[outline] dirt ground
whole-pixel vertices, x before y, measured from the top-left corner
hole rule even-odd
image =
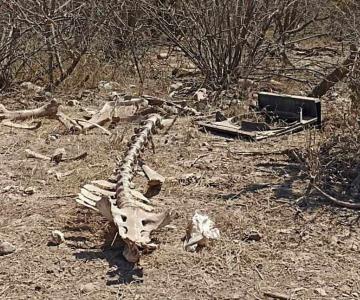
[[[292,202],[304,193],[306,187],[300,167],[286,155],[271,153],[276,151],[306,144],[309,134],[304,132],[289,136],[256,143],[227,139],[200,132],[190,117],[179,118],[167,136],[160,132],[154,138],[157,153],[147,150],[142,158],[167,179],[161,192],[152,199],[160,210],[171,208],[178,213],[170,228],[163,228],[153,236],[161,248],[141,258],[141,268],[135,268],[122,258],[121,249],[104,245],[107,223],[100,215],[76,204],[74,197],[79,191],[81,185],[93,179],[105,179],[111,174],[116,156],[121,156],[134,125],[121,124],[113,130],[114,135],[110,138],[98,129],[81,136],[65,134],[60,124],[53,120],[45,120],[40,129],[32,132],[0,126],[0,240],[12,243],[18,249],[15,253],[0,257],[0,299],[222,299],[267,299],[266,292],[281,293],[291,299],[360,299],[360,244],[358,216],[354,211],[334,208],[321,200],[298,206]],[[181,241],[188,221],[197,209],[206,213],[216,222],[222,237],[198,253],[188,253],[183,250]],[[58,165],[26,157],[25,148],[49,155],[57,148],[64,148],[71,157],[85,151],[89,154],[85,159],[71,162],[62,162]],[[53,230],[61,230],[67,242],[59,246],[48,245],[50,235]],[[74,173],[59,180],[49,170],[60,172],[74,171]],[[244,238],[253,230],[262,237],[257,241],[249,241]],[[243,155],[244,152],[263,151],[265,155]],[[140,178],[137,189],[144,192],[145,186]],[[9,109],[19,107],[11,102],[5,103]],[[187,182],[182,179],[190,174],[194,180]],[[96,110],[102,103],[88,103]]]

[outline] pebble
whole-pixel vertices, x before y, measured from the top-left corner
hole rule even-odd
[[[16,251],[16,247],[11,244],[7,242],[0,242],[0,255],[7,255],[12,253]]]

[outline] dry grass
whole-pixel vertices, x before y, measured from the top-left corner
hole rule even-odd
[[[115,156],[124,151],[127,137],[131,134],[130,125],[120,125],[115,130],[120,135],[126,130],[124,141],[114,146],[105,135],[96,129],[87,135],[74,136],[62,135],[62,129],[55,121],[46,121],[39,131],[27,132],[1,127],[0,158],[2,162],[0,180],[1,188],[11,185],[13,189],[0,195],[2,210],[0,217],[0,240],[6,240],[17,246],[17,253],[0,258],[0,298],[5,299],[226,299],[265,299],[263,292],[270,290],[290,295],[295,299],[355,299],[359,297],[359,262],[360,240],[356,214],[351,211],[330,209],[320,204],[301,211],[290,203],[302,194],[306,186],[298,166],[282,155],[240,156],[236,152],[257,150],[272,151],[305,145],[307,134],[303,133],[255,144],[241,141],[229,141],[199,132],[187,118],[181,118],[167,136],[156,135],[156,155],[147,150],[142,159],[168,179],[162,191],[153,200],[159,209],[176,208],[179,216],[172,222],[176,229],[163,229],[154,236],[161,248],[141,259],[142,270],[134,269],[122,259],[120,249],[108,247],[113,233],[100,215],[76,205],[72,198],[46,198],[50,196],[77,193],[81,184],[95,178],[104,178],[111,173]],[[221,231],[221,239],[199,253],[183,252],[181,241],[189,218],[198,209],[206,212],[215,220]],[[24,149],[29,148],[44,153],[50,153],[57,147],[65,147],[68,153],[88,152],[88,157],[83,161],[60,164],[57,169],[64,171],[75,169],[75,173],[59,182],[46,172],[53,167],[47,162],[26,159]],[[65,232],[66,243],[58,247],[48,246],[49,234],[54,228]],[[200,181],[183,186],[179,184],[179,178],[188,173],[200,174]],[[259,242],[242,241],[249,230],[257,230],[263,236]],[[35,188],[35,195],[25,195],[21,190],[30,186]],[[97,99],[87,103],[84,98],[83,105],[101,107]],[[54,141],[48,139],[49,133],[60,133],[60,138]],[[202,154],[209,154],[200,159],[192,166],[193,162]],[[322,288],[328,296],[319,296]],[[145,188],[139,179],[139,190]],[[70,114],[80,113],[68,108]],[[140,276],[140,280],[130,281]]]

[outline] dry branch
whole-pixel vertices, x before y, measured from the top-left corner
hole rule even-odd
[[[324,196],[333,203],[338,206],[347,208],[352,209],[360,209],[360,203],[355,203],[347,202],[339,200],[328,194],[318,187],[319,186],[314,185],[313,184],[313,188],[319,192],[320,194]]]
[[[351,51],[349,55],[340,66],[335,69],[329,74],[315,87],[313,89],[311,92],[308,96],[311,97],[316,97],[318,98],[323,96],[334,86],[339,82],[343,80],[350,72],[356,58],[359,53],[359,48],[358,50],[355,46],[351,46]]]

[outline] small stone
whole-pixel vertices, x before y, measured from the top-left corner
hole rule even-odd
[[[89,293],[94,291],[94,289],[95,291],[97,287],[96,284],[92,283],[88,283],[86,284],[82,284],[80,287],[81,292],[85,293]]]
[[[16,251],[16,247],[11,244],[7,242],[0,242],[0,256],[5,255],[11,254],[12,253]]]
[[[183,87],[183,83],[181,82],[177,82],[175,83],[170,85],[170,92],[176,91],[182,88]]]
[[[51,158],[51,161],[56,163],[56,164],[60,163],[63,159],[63,158],[66,154],[66,150],[63,148],[56,148]]]
[[[2,193],[6,193],[10,191],[12,188],[13,190],[13,186],[7,186],[3,188]]]
[[[315,291],[317,293],[321,296],[324,297],[328,296],[327,295],[326,291],[322,288],[316,288]]]
[[[57,246],[65,242],[65,238],[63,233],[62,232],[58,230],[53,230],[51,234],[51,240],[50,240],[48,245],[55,246]]]
[[[67,103],[68,106],[73,107],[81,105],[79,104],[81,103],[77,100],[69,100]]]
[[[262,236],[258,231],[253,230],[246,232],[244,235],[243,240],[246,241],[260,241],[262,238]]]
[[[169,57],[168,53],[164,52],[160,53],[157,55],[157,57],[159,60],[162,59],[167,59]]]
[[[33,195],[35,192],[35,188],[33,187],[27,187],[24,191],[25,194],[28,195]]]

